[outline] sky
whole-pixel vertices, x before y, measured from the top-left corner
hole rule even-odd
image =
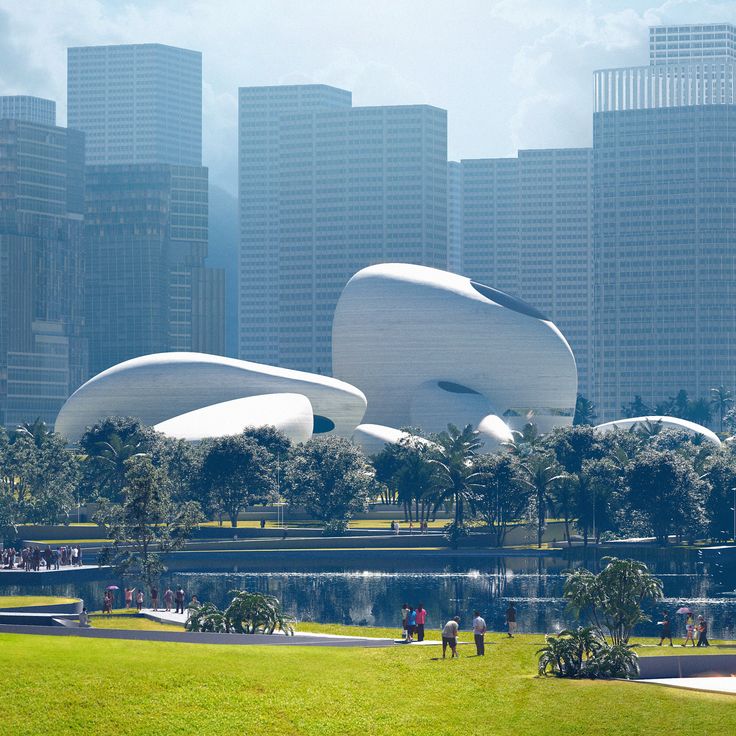
[[[616,2],[611,0],[307,0],[0,0],[0,94],[30,94],[55,99],[59,125],[66,122],[66,46],[158,42],[198,50],[203,53],[203,164],[210,167],[210,181],[234,193],[236,188],[237,146],[237,87],[292,83],[325,83],[352,90],[354,105],[431,104],[448,110],[448,156],[452,159],[514,156],[518,149],[591,145],[592,71],[600,68],[647,64],[648,26],[665,23],[736,22],[735,0],[681,0]]]

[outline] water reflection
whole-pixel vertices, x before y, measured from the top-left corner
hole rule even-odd
[[[584,558],[577,550],[572,555],[555,557],[532,557],[480,558],[471,554],[455,558],[443,565],[431,560],[422,561],[410,572],[392,569],[401,565],[387,565],[388,569],[325,571],[284,570],[277,572],[241,572],[230,562],[224,561],[218,571],[205,572],[192,569],[169,573],[162,579],[162,587],[182,585],[188,594],[224,607],[230,590],[247,588],[276,595],[283,603],[288,613],[298,619],[363,625],[398,626],[403,601],[415,605],[421,601],[429,613],[428,628],[435,629],[457,613],[468,626],[474,607],[482,611],[491,629],[503,631],[505,610],[511,600],[515,603],[520,631],[555,631],[575,623],[561,599],[564,570],[584,563],[590,570],[599,568],[601,554],[590,553]],[[727,595],[736,588],[735,564],[716,554],[707,557],[683,550],[653,550],[640,555],[663,580],[666,600],[651,613],[654,623],[660,618],[659,611],[666,606],[672,614],[676,606],[685,602],[710,620],[713,638],[732,634],[736,617],[736,596]],[[101,608],[104,587],[112,582],[123,588],[123,581],[106,578],[78,583],[23,586],[0,584],[1,593],[76,595],[84,598],[91,609]],[[640,633],[656,634],[656,623],[641,626]],[[685,624],[675,616],[677,636]]]

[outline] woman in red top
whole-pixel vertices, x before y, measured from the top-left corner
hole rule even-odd
[[[423,607],[423,603],[419,603],[416,610],[416,623],[417,641],[422,642],[424,639],[424,632],[427,613]]]

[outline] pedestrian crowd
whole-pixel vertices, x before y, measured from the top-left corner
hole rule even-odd
[[[186,595],[183,588],[179,587],[174,591],[171,587],[167,587],[163,594],[163,605],[162,609],[166,612],[171,612],[174,607],[174,613],[185,613],[185,601]],[[134,600],[137,610],[140,612],[143,608],[146,601],[146,597],[143,588],[138,589],[125,587],[124,592],[125,607],[128,609],[132,608]],[[154,611],[158,611],[160,607],[159,602],[159,592],[157,587],[153,586],[149,590],[150,604],[150,608]],[[197,607],[200,604],[195,594],[193,595],[187,608]],[[105,591],[105,600],[107,600],[109,593],[110,605],[112,608],[112,590]]]
[[[689,641],[693,647],[709,647],[710,645],[708,638],[708,623],[703,615],[698,615],[696,620],[694,613],[688,609],[682,608],[677,612],[686,615],[684,640],[681,646],[686,647]],[[669,640],[670,646],[673,646],[672,632],[672,625],[667,611],[662,611],[662,620],[658,622],[660,629],[660,640],[658,646],[661,646],[665,640]]]
[[[21,569],[25,571],[34,571],[39,572],[42,568],[47,571],[58,570],[62,567],[83,565],[82,556],[82,549],[77,545],[69,545],[59,546],[53,549],[47,545],[43,550],[38,546],[29,546],[19,549],[12,547],[4,548],[0,553],[0,561],[4,569]]]
[[[406,643],[420,642],[424,641],[425,633],[425,626],[428,615],[421,602],[415,608],[406,603],[402,604],[401,613],[402,637]],[[442,659],[446,658],[447,648],[451,650],[451,658],[458,657],[457,642],[461,620],[459,616],[454,616],[443,626],[441,634],[442,642]],[[473,616],[472,627],[476,649],[476,656],[485,656],[485,635],[488,629],[484,619],[479,611],[475,610]],[[505,616],[507,635],[512,638],[516,630],[516,609],[511,602],[506,611]]]
[[[411,535],[417,528],[419,533],[423,534],[428,532],[428,521],[422,520],[416,524],[412,521],[408,521],[408,531]],[[400,534],[401,526],[399,522],[393,519],[390,524],[390,530],[395,534]]]

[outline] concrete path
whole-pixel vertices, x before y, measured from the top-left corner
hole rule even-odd
[[[406,641],[399,639],[395,640],[391,639],[379,639],[375,637],[351,636],[323,633],[317,634],[296,631],[293,638],[300,640],[294,643],[300,643],[305,637],[311,639],[318,638],[324,641],[327,646],[331,639],[337,642],[348,640],[350,641],[369,642],[379,641],[401,645],[406,645]],[[179,613],[167,612],[164,610],[142,609],[141,613],[147,618],[158,622],[184,626],[188,615]],[[432,640],[426,640],[422,642],[412,642],[409,646],[419,646],[440,645],[442,641]]]
[[[665,678],[634,681],[646,684],[652,684],[702,691],[736,695],[736,677],[694,677],[690,678]]]
[[[91,570],[99,570],[102,568],[96,565],[89,565],[73,566],[69,565],[60,567],[58,570],[54,569],[49,569],[42,567],[37,571],[27,571],[22,568],[18,568],[8,569],[4,567],[0,568],[0,575],[6,575],[10,576],[17,575],[26,575],[31,576],[46,575],[50,575],[73,572]]]

